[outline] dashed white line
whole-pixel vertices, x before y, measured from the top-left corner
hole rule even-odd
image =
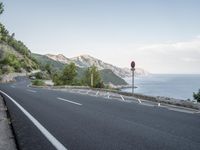
[[[82,104],[69,100],[63,98],[57,97],[57,99],[68,102],[74,104],[81,106]]]
[[[88,90],[87,93],[88,95],[91,90]]]
[[[32,85],[32,84],[31,83],[26,86],[29,87]]]
[[[67,148],[65,148],[63,144],[58,141],[50,132],[35,119],[31,114],[27,111],[18,103],[12,98],[8,95],[2,91],[0,89],[0,92],[10,99],[25,115],[25,116],[29,118],[30,120],[41,132],[52,144],[57,150],[67,150]]]
[[[26,90],[33,93],[34,93],[38,92],[33,90],[28,89]]]
[[[109,100],[110,96],[109,92],[108,91],[107,94],[108,95],[107,97]]]
[[[120,96],[123,101],[125,101],[124,97],[121,95]]]
[[[13,85],[10,86],[13,88],[15,88],[15,86]]]
[[[142,103],[140,99],[137,99],[140,104]]]
[[[98,90],[96,93],[96,97],[99,93],[99,92]]]

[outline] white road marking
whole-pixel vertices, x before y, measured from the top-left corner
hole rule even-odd
[[[26,90],[33,93],[34,93],[38,92],[33,90],[28,89]]]
[[[96,97],[99,93],[99,92],[98,90],[96,93]]]
[[[140,104],[142,103],[140,99],[137,99]]]
[[[15,88],[15,86],[13,85],[10,86],[13,88]]]
[[[68,102],[74,104],[81,106],[82,104],[72,101],[58,97],[57,98],[57,99]]]
[[[31,83],[26,86],[29,87],[32,85],[32,84]]]
[[[58,141],[50,132],[35,119],[31,114],[27,111],[18,103],[12,98],[8,95],[2,91],[0,89],[0,92],[10,99],[25,115],[25,116],[29,118],[30,120],[41,132],[49,141],[57,150],[67,150],[67,148],[65,148],[63,144]]]
[[[88,95],[91,90],[88,90],[87,93]]]
[[[169,110],[180,112],[187,113],[194,114],[195,112],[189,110],[179,109],[175,108],[165,107]]]
[[[109,92],[108,91],[107,94],[108,95],[107,97],[109,100],[110,96]]]
[[[123,101],[125,101],[124,97],[121,95],[120,96]]]

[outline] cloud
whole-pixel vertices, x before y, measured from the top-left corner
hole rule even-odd
[[[136,52],[138,56],[138,60],[142,63],[146,63],[144,65],[151,71],[156,72],[185,73],[200,73],[200,69],[196,69],[200,67],[200,36],[198,36],[190,40],[185,41],[173,42],[166,42],[155,44],[150,44],[141,46],[137,48]],[[144,59],[141,62],[140,59]]]
[[[170,51],[168,52],[175,51],[193,51],[200,52],[200,36],[197,37],[191,40],[187,41],[171,43],[163,43],[148,45],[140,47],[139,46],[139,50],[146,51],[144,50],[159,52]]]

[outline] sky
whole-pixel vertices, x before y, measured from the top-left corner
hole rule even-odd
[[[0,0],[4,3],[5,9],[4,14],[0,16],[0,20],[7,28],[11,33],[15,33],[15,37],[25,43],[32,52],[42,54],[63,54],[69,58],[84,54],[88,54],[104,61],[120,67],[126,67],[130,68],[130,63],[133,59],[136,63],[136,67],[142,68],[152,73],[183,74],[200,74],[200,0]]]

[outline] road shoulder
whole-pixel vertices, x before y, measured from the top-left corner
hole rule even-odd
[[[15,150],[17,149],[16,146],[13,134],[11,128],[9,124],[9,120],[6,113],[6,108],[3,101],[3,99],[0,95],[0,149],[3,150]]]

